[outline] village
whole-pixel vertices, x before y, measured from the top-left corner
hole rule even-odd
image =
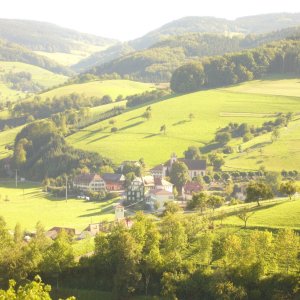
[[[75,193],[77,198],[89,201],[96,195],[108,195],[119,199],[115,206],[115,220],[110,222],[91,223],[82,231],[75,230],[75,228],[55,227],[48,230],[45,234],[54,240],[62,230],[77,239],[83,239],[87,236],[95,237],[100,231],[107,232],[115,222],[121,222],[129,229],[132,225],[132,221],[129,217],[134,215],[135,211],[140,210],[149,213],[162,214],[168,202],[176,202],[182,209],[187,209],[189,203],[192,199],[193,195],[202,192],[221,196],[226,199],[233,198],[241,202],[245,201],[246,197],[246,183],[240,180],[235,180],[234,186],[229,176],[217,177],[208,183],[203,180],[210,172],[206,159],[193,159],[179,158],[173,153],[168,161],[152,168],[147,172],[140,176],[135,175],[129,181],[124,174],[125,168],[129,166],[133,168],[140,168],[142,164],[140,161],[125,161],[116,169],[121,173],[104,173],[100,174],[82,173],[75,176],[70,186],[70,192]],[[174,183],[170,182],[170,175],[172,171],[172,166],[177,162],[182,162],[186,167],[189,174],[179,193]]]

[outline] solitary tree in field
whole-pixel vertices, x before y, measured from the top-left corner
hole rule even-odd
[[[297,191],[297,187],[294,181],[287,181],[289,182],[285,182],[280,185],[280,192],[283,194],[287,195],[291,201],[293,195],[295,195]]]
[[[192,113],[190,113],[189,116],[190,121],[192,121],[195,117],[196,116]]]
[[[165,124],[161,126],[160,131],[160,132],[164,132],[162,133],[166,134],[166,125]]]
[[[151,118],[152,114],[150,110],[146,110],[143,114],[142,117],[146,119],[147,120],[149,120]]]
[[[224,203],[224,198],[220,196],[216,195],[212,195],[208,198],[207,203],[207,205],[211,208],[212,208],[214,212],[215,208],[219,207],[220,206]]]
[[[272,190],[270,186],[263,182],[251,182],[248,186],[246,190],[247,196],[246,201],[249,202],[257,202],[258,206],[260,206],[260,201],[270,199],[274,197]]]
[[[277,141],[280,137],[280,132],[278,128],[276,128],[272,133],[271,138],[272,142]]]
[[[243,221],[244,223],[244,228],[248,227],[247,226],[247,222],[251,216],[253,216],[255,212],[251,212],[246,208],[242,209],[237,215],[237,217]]]

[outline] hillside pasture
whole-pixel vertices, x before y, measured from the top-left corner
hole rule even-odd
[[[82,231],[88,224],[106,220],[114,220],[114,206],[117,200],[112,200],[105,202],[96,202],[79,199],[71,198],[66,201],[64,198],[56,198],[42,191],[42,186],[24,183],[20,183],[17,189],[13,182],[10,183],[0,182],[0,214],[6,221],[9,229],[13,229],[18,221],[24,229],[33,230],[37,222],[40,220],[46,229],[56,226],[71,227]]]
[[[105,95],[109,95],[115,100],[117,96],[122,95],[125,97],[130,95],[142,93],[155,87],[154,85],[145,83],[137,82],[126,80],[105,80],[103,81],[95,81],[79,84],[72,84],[63,86],[49,91],[45,93],[39,94],[43,98],[51,98],[55,96],[58,97],[75,93],[79,94],[83,94],[89,97],[97,97],[101,98]]]
[[[300,98],[294,97],[263,95],[257,95],[216,90],[209,90],[170,98],[166,100],[152,104],[152,118],[147,121],[142,116],[147,106],[132,110],[115,118],[115,124],[108,126],[107,120],[88,127],[68,137],[68,141],[74,146],[83,149],[93,150],[111,158],[117,164],[124,160],[136,160],[143,157],[148,167],[164,162],[174,152],[181,156],[188,146],[194,145],[200,147],[204,146],[212,140],[217,129],[226,126],[230,121],[239,123],[246,122],[252,125],[260,125],[268,120],[274,119],[275,113],[279,112],[300,111]],[[160,131],[161,125],[166,125],[166,134]],[[111,127],[117,127],[119,132],[111,133]],[[190,112],[194,115],[193,120],[188,119]]]
[[[32,76],[32,81],[41,85],[46,88],[49,88],[63,83],[69,78],[63,75],[56,74],[45,69],[35,66],[23,63],[17,62],[6,62],[2,61],[1,63],[0,61],[0,75],[3,75],[10,72],[14,73],[21,72],[26,72],[31,74]]]
[[[272,141],[270,133],[259,136],[245,143],[239,141],[243,152],[239,153],[234,153],[227,156],[224,170],[239,169],[252,170],[256,170],[263,166],[270,170],[278,171],[300,169],[300,120],[298,119],[290,123],[288,127],[284,127],[280,129],[280,136],[277,141]]]
[[[224,89],[226,91],[236,92],[240,93],[263,94],[273,95],[290,96],[300,97],[300,78],[296,78],[284,79],[278,76],[274,76],[273,78],[268,78],[260,80],[251,81],[234,86]]]
[[[258,227],[259,228],[286,228],[286,227],[298,230],[300,230],[300,198],[298,197],[291,201],[287,200],[286,201],[276,200],[260,207],[256,206],[250,210],[255,213],[250,217],[247,223],[247,227],[252,228]],[[233,215],[222,220],[222,224],[233,226],[243,227],[245,223],[236,216],[237,215]],[[263,200],[261,203],[263,204]]]

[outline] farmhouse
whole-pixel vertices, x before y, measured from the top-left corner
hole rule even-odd
[[[75,177],[73,181],[73,187],[85,192],[90,191],[95,192],[99,192],[105,190],[106,190],[106,185],[104,181],[99,174],[80,174]]]
[[[177,158],[176,154],[172,154],[171,158],[166,163],[162,164],[156,166],[150,170],[151,175],[158,178],[162,178],[167,176],[171,173],[173,163],[177,161],[183,162],[187,166],[190,178],[192,179],[200,175],[205,177],[206,173],[207,165],[206,160],[196,160],[180,158]]]
[[[103,174],[102,175],[102,179],[104,180],[106,187],[107,190],[110,191],[120,191],[124,189],[125,180],[125,176],[121,174],[115,174],[105,173]]]

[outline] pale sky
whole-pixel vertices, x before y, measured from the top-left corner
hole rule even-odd
[[[58,25],[101,36],[119,39],[124,41],[139,37],[152,30],[157,28],[170,21],[187,16],[212,16],[230,19],[234,19],[238,17],[259,14],[279,12],[300,12],[300,0],[199,0],[100,0],[1,0],[0,18],[26,19],[50,22]]]

